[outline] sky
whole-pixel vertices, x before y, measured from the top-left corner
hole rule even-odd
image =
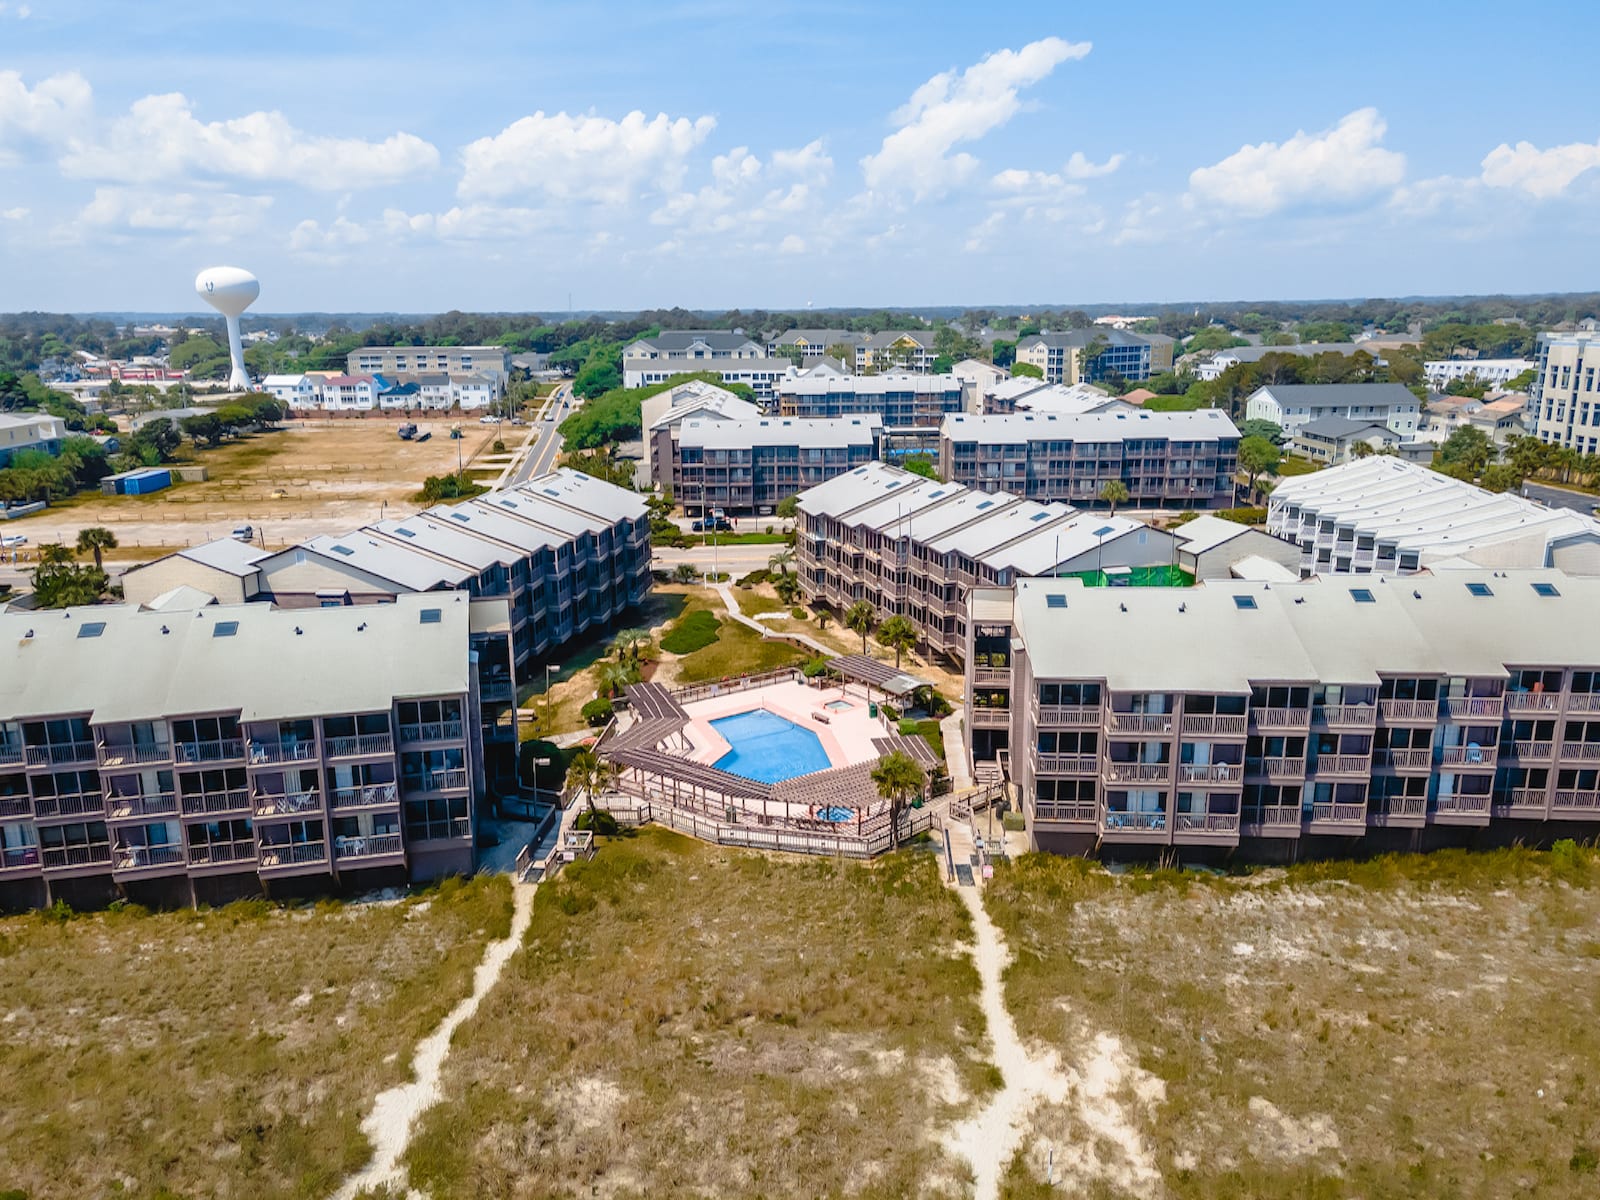
[[[195,307],[192,275],[209,264],[243,265],[262,279],[257,311],[524,311],[1080,304],[1578,291],[1600,289],[1600,91],[1581,56],[1600,43],[1600,3],[1557,0],[1524,14],[1501,3],[1300,5],[1104,4],[687,0],[502,4],[276,0],[269,4],[0,0],[0,311],[184,311]]]

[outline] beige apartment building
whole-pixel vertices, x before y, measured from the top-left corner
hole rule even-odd
[[[473,869],[475,800],[486,793],[482,697],[495,663],[507,662],[505,604],[450,592],[399,596],[392,603],[364,608],[282,609],[255,602],[162,613],[128,605],[0,614],[0,909],[42,906],[59,899],[85,907],[119,896],[159,904],[383,885]]]
[[[1573,449],[1583,454],[1600,453],[1600,355],[1600,330],[1589,328],[1570,333],[1541,333],[1538,339],[1535,379],[1528,390],[1525,424],[1531,435],[1544,442]]]
[[[1368,845],[1392,849],[1593,834],[1600,821],[1600,582],[1551,571],[1461,571],[1399,579],[1343,577],[1271,584],[1217,580],[1192,589],[1088,589],[1070,580],[1032,579],[974,593],[967,659],[967,724],[980,748],[1010,770],[1035,847],[1058,852],[1245,854],[1276,858]]]
[[[499,346],[394,346],[358,348],[347,355],[348,375],[407,375],[442,374],[453,376],[487,375],[492,378],[497,389],[502,389],[509,374],[509,351]]]

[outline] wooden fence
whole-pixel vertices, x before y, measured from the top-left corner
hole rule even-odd
[[[877,832],[863,836],[796,831],[791,829],[731,824],[658,802],[638,800],[633,808],[610,810],[620,824],[631,826],[654,822],[711,844],[865,860],[894,848],[897,842],[886,825]],[[935,822],[929,810],[911,810],[901,818],[899,844],[904,844],[920,833],[930,830]]]

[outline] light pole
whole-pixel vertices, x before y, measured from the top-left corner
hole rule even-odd
[[[545,663],[544,667],[545,679],[545,715],[547,724],[550,717],[551,702],[550,691],[550,676],[552,671],[560,669],[558,664]]]

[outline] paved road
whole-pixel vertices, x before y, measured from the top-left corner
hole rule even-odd
[[[1574,491],[1537,483],[1524,482],[1521,493],[1526,497],[1540,502],[1552,508],[1565,508],[1586,515],[1594,515],[1600,503],[1600,496]]]
[[[557,388],[548,399],[542,416],[534,422],[528,450],[519,466],[513,470],[507,482],[510,487],[552,470],[563,440],[557,430],[561,421],[577,404],[569,384],[564,383]]]

